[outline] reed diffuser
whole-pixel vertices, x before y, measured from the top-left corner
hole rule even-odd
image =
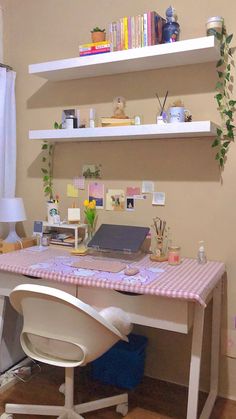
[[[168,259],[168,252],[169,232],[169,228],[167,228],[166,221],[159,218],[160,217],[157,217],[153,218],[153,224],[152,226],[154,230],[155,234],[155,244],[153,252],[150,256],[151,261],[156,261],[160,262],[169,260]]]

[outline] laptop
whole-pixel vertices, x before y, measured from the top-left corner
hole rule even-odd
[[[90,248],[97,250],[111,251],[116,252],[114,251],[129,253],[134,253],[139,251],[150,229],[148,227],[130,226],[124,225],[102,224],[97,231],[87,246]]]

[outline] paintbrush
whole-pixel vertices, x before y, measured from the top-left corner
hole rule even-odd
[[[168,94],[168,90],[167,90],[164,100],[163,105],[161,109],[160,117],[161,116],[162,116],[164,109]]]
[[[162,107],[161,102],[157,93],[156,92],[156,96],[158,100],[160,105],[160,109],[162,109]]]

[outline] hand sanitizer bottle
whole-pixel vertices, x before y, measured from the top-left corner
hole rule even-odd
[[[197,258],[197,260],[199,264],[203,264],[207,262],[206,253],[205,255],[204,241],[200,241],[199,244],[199,248]]]

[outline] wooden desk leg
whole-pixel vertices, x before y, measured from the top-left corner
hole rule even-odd
[[[212,322],[212,331],[211,354],[211,366],[210,387],[210,391],[199,419],[207,419],[210,417],[218,392],[218,386],[219,364],[220,338],[221,309],[221,295],[222,283],[221,280],[215,288],[213,294]]]
[[[199,388],[200,371],[201,359],[202,343],[203,335],[204,317],[205,311],[204,307],[199,304],[200,303],[195,303],[193,328],[192,345],[191,353],[190,370],[189,382],[188,397],[187,415],[187,419],[197,419],[198,398]]]
[[[3,329],[4,319],[5,307],[6,303],[5,301],[6,297],[4,296],[0,296],[0,342],[2,341],[2,337]]]

